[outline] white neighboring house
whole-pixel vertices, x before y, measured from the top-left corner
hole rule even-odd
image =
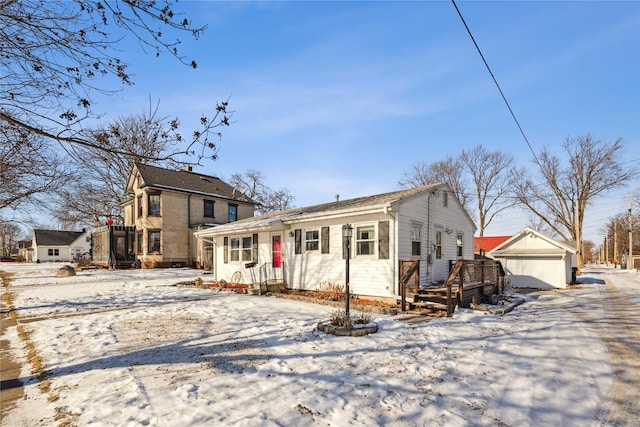
[[[576,249],[546,236],[530,228],[525,228],[485,254],[490,257],[501,262],[507,276],[511,281],[511,286],[543,289],[562,288],[571,283],[572,277],[572,269],[577,266]]]
[[[283,281],[292,289],[315,290],[328,283],[344,285],[346,281],[346,259],[342,226],[349,223],[353,228],[349,279],[350,291],[355,294],[388,298],[399,298],[400,261],[419,261],[419,283],[424,285],[446,279],[451,263],[458,259],[473,259],[473,240],[476,226],[446,183],[300,208],[289,209],[197,231],[199,262],[214,272],[214,280],[237,281],[241,275],[240,283],[254,283],[275,280]]]
[[[72,262],[89,253],[91,246],[91,237],[88,231],[83,230],[79,232],[71,231],[65,231],[34,229],[32,241],[33,259],[34,262],[53,262],[57,261],[68,262]]]

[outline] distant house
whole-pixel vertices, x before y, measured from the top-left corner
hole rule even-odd
[[[138,261],[143,268],[157,267],[193,266],[195,259],[195,239],[193,233],[196,228],[209,227],[236,221],[253,216],[255,202],[217,177],[192,172],[191,168],[180,170],[171,170],[148,165],[136,164],[131,173],[126,186],[126,198],[122,205],[124,209],[124,225],[107,225],[93,230],[93,259],[96,264],[115,266],[119,265],[126,266]]]
[[[79,232],[73,231],[62,231],[52,230],[34,229],[33,234],[31,247],[33,255],[32,261],[37,262],[50,262],[55,261],[72,262],[89,253],[91,246],[91,238],[89,233],[85,230]]]
[[[16,254],[19,261],[29,262],[33,262],[34,255],[33,257],[32,239],[26,240],[21,240],[17,242],[17,252]]]
[[[433,185],[371,196],[275,212],[197,231],[195,235],[199,242],[198,255],[200,262],[213,272],[216,280],[237,281],[252,283],[279,280],[285,282],[289,288],[310,290],[317,289],[324,284],[345,284],[346,245],[343,239],[343,227],[348,224],[353,228],[350,250],[350,290],[356,294],[388,298],[398,298],[400,294],[400,282],[404,266],[408,264],[413,265],[416,279],[421,285],[444,280],[448,275],[450,263],[458,259],[473,259],[473,237],[476,227],[447,184]]]
[[[490,251],[507,240],[513,236],[492,236],[474,237],[474,254],[479,257],[486,255],[486,253]]]
[[[488,256],[501,262],[507,276],[511,281],[511,286],[541,289],[563,288],[572,281],[572,268],[577,267],[576,249],[563,243],[554,240],[530,228],[526,228],[521,231],[486,253]]]

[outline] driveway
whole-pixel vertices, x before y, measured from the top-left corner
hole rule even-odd
[[[607,347],[611,361],[613,377],[613,384],[607,399],[598,412],[594,425],[609,426],[637,426],[640,418],[640,274],[612,269],[595,268],[590,270],[589,277],[586,282],[600,281],[604,284],[599,293],[600,302],[596,301],[594,296],[577,297],[573,302],[565,307],[587,324],[596,332]],[[601,303],[603,310],[593,310]]]

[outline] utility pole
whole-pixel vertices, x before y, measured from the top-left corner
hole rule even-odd
[[[581,246],[580,233],[579,212],[579,208],[580,204],[578,199],[575,206],[575,235],[576,239],[577,261],[577,276],[581,275],[582,257]]]
[[[613,235],[614,241],[613,255],[614,263],[614,268],[618,267],[617,266],[618,261],[617,254],[617,220],[618,219],[614,220],[614,237]]]
[[[627,270],[633,270],[634,265],[633,258],[633,250],[632,229],[633,231],[632,222],[632,201],[630,193],[628,199],[628,222],[629,227],[628,231],[629,235],[629,245],[627,265]]]

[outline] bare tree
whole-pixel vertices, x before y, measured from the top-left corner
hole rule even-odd
[[[120,203],[123,198],[127,181],[135,163],[147,163],[149,158],[163,158],[176,144],[179,126],[177,121],[158,116],[158,103],[154,107],[151,103],[148,114],[123,116],[107,126],[109,130],[108,135],[99,130],[92,132],[96,141],[105,142],[117,152],[128,153],[124,156],[108,151],[86,147],[76,147],[71,152],[76,162],[81,166],[76,180],[59,191],[60,203],[55,213],[60,222],[67,224],[94,226],[102,224],[107,218],[123,224],[124,218]],[[169,159],[163,162],[154,162],[157,166],[180,168],[185,164]]]
[[[474,185],[479,225],[479,236],[483,236],[485,230],[499,213],[515,205],[515,199],[507,197],[511,189],[512,175],[510,171],[512,167],[513,159],[510,155],[497,151],[489,152],[481,144],[468,151],[463,150],[460,156],[461,162],[465,165]]]
[[[180,55],[178,51],[179,39],[172,38],[175,32],[184,32],[198,37],[206,27],[196,27],[175,9],[175,2],[168,0],[138,0],[134,1],[94,0],[10,0],[0,2],[0,68],[2,72],[2,90],[0,96],[0,124],[13,126],[58,143],[112,151],[122,155],[127,155],[110,144],[110,128],[103,131],[105,138],[96,140],[83,127],[84,120],[92,115],[92,98],[95,93],[110,94],[133,83],[129,67],[120,57],[123,40],[127,37],[133,37],[143,49],[151,49],[157,56],[165,52],[192,68],[196,68],[197,63]],[[158,157],[148,157],[148,161],[160,161],[185,155],[196,156],[196,164],[202,157],[216,157],[216,143],[210,137],[219,138],[218,127],[229,125],[228,102],[213,104],[211,113],[200,117],[201,128],[187,138],[179,138],[174,151]]]
[[[447,156],[445,160],[435,162],[428,164],[425,162],[418,162],[413,165],[410,171],[404,172],[403,177],[398,183],[401,187],[410,188],[439,183],[448,183],[461,204],[466,208],[468,207],[469,199],[466,189],[465,168],[459,157],[455,158],[451,156]]]
[[[256,211],[260,214],[282,210],[290,208],[295,198],[290,193],[288,189],[284,188],[277,190],[273,190],[265,184],[265,176],[261,171],[253,169],[248,169],[244,174],[240,173],[232,174],[229,184],[240,191],[244,192],[246,196],[257,202]]]
[[[522,170],[514,173],[514,197],[541,219],[556,233],[566,241],[576,241],[576,248],[581,248],[582,228],[587,207],[592,199],[612,189],[626,185],[637,172],[634,166],[625,167],[621,159],[623,145],[620,138],[611,143],[594,139],[589,134],[572,138],[568,136],[562,146],[566,156],[562,159],[545,148],[536,160],[537,176],[531,177]],[[582,266],[581,254],[578,254],[578,268]]]
[[[529,211],[528,220],[528,227],[541,233],[544,235],[554,238],[558,238],[555,232],[553,232],[544,220],[534,214]]]
[[[596,246],[593,241],[587,240],[583,240],[582,245],[583,259],[584,263],[593,263],[597,259],[597,255]]]
[[[35,203],[42,200],[42,196],[52,193],[63,187],[71,180],[73,171],[67,166],[66,161],[61,155],[46,144],[41,137],[11,124],[0,122],[0,209],[17,209],[20,205],[29,201]]]
[[[16,250],[18,241],[22,232],[21,228],[15,224],[11,222],[6,222],[0,219],[0,252],[2,256],[9,256],[13,254]]]

